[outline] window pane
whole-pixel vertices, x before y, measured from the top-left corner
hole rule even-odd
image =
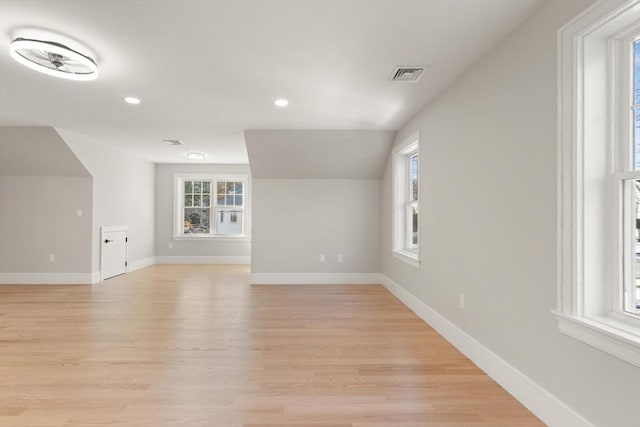
[[[202,206],[201,203],[201,197],[199,194],[195,194],[193,197],[193,206],[198,207],[198,206]]]
[[[188,194],[184,196],[184,206],[187,207],[191,207],[193,206],[193,202],[192,195]]]
[[[217,205],[221,206],[225,206],[225,198],[224,194],[218,194],[217,197]]]
[[[243,196],[241,195],[236,195],[235,198],[235,206],[242,206],[243,204]]]
[[[210,213],[208,208],[186,208],[184,218],[184,234],[198,234],[209,233],[210,225],[210,221],[209,217]]]
[[[417,248],[418,244],[418,206],[419,205],[415,204],[412,207],[412,223],[411,248]]]
[[[202,188],[202,181],[194,181],[193,186],[193,192],[196,193],[200,193]]]
[[[202,197],[202,206],[206,207],[210,206],[210,197],[209,195],[205,195],[203,196]]]
[[[192,181],[186,181],[184,182],[185,186],[185,193],[192,193],[192,187],[193,189]]]
[[[224,194],[225,192],[225,183],[220,181],[218,181],[217,184],[217,193],[220,194]]]
[[[210,183],[209,181],[205,181],[204,183],[203,181],[203,193],[210,193],[211,191],[210,187],[211,187]]]
[[[237,182],[236,181],[234,190],[236,195],[242,195],[243,193],[243,183],[241,182]]]
[[[226,182],[226,193],[230,193],[232,192],[234,187],[234,183],[232,182]]]
[[[627,252],[626,258],[629,262],[632,277],[626,279],[623,292],[623,302],[624,310],[633,314],[640,314],[640,180],[628,180],[625,185],[634,187],[624,191],[628,198],[631,198],[631,203],[627,203],[627,211],[631,226],[626,229],[633,235],[627,240],[630,244],[631,248]]]
[[[240,210],[219,210],[217,214],[217,234],[224,235],[238,235],[242,234],[242,218],[243,212]]]
[[[410,200],[418,200],[418,156],[414,154],[410,159]]]

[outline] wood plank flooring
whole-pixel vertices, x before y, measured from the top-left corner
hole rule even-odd
[[[381,286],[250,286],[247,266],[167,266],[157,265],[106,281],[98,286],[0,286],[0,427],[13,426],[310,426],[317,427],[454,426],[458,427],[543,426],[541,422]]]

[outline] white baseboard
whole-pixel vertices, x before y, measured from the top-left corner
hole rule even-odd
[[[318,284],[381,284],[381,277],[379,273],[253,273],[251,276],[251,283],[258,285],[295,285]]]
[[[155,256],[155,264],[245,264],[247,265],[251,263],[250,256]]]
[[[156,262],[155,257],[150,257],[138,260],[137,260],[130,262],[128,268],[128,272],[130,272],[138,270],[155,264]]]
[[[0,285],[10,284],[23,285],[87,285],[92,283],[92,273],[0,273]]]
[[[593,425],[544,388],[473,338],[405,289],[385,275],[380,275],[384,286],[394,295],[486,373],[501,386],[550,427],[594,427]]]

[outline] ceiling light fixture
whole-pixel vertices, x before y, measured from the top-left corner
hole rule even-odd
[[[281,107],[286,107],[288,104],[289,103],[288,100],[284,99],[276,99],[274,103],[276,106]]]
[[[129,104],[136,105],[140,104],[141,102],[141,100],[137,98],[128,96],[124,98],[124,101]]]
[[[205,153],[195,152],[190,152],[186,154],[187,158],[191,160],[202,160],[206,158],[206,154]]]
[[[98,76],[98,66],[92,58],[59,43],[18,37],[10,43],[10,55],[18,62],[32,69],[51,76],[72,80],[83,81],[95,80]]]

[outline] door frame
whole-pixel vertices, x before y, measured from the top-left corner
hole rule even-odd
[[[105,263],[105,251],[103,250],[105,237],[105,233],[114,232],[124,231],[125,235],[126,243],[128,240],[128,226],[104,226],[101,227],[100,240],[100,282],[104,281],[103,274],[103,267]],[[128,253],[128,244],[125,244],[125,274],[129,272]]]

